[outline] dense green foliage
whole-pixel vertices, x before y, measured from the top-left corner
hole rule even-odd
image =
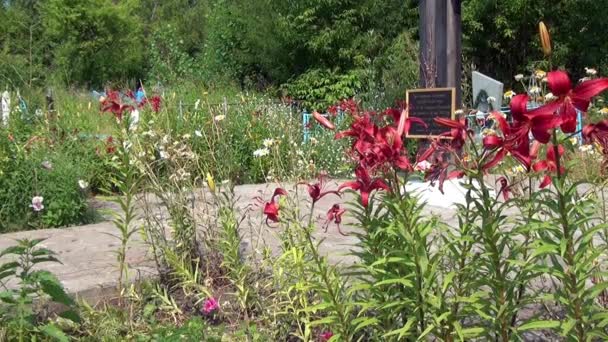
[[[0,79],[13,87],[28,85],[46,85],[50,81],[97,87],[113,83],[133,82],[136,78],[169,83],[185,79],[201,81],[208,85],[235,81],[243,87],[267,88],[284,84],[296,85],[296,94],[310,96],[311,89],[302,89],[301,85],[312,78],[332,82],[343,76],[356,80],[359,86],[327,95],[331,97],[365,93],[370,84],[386,92],[389,102],[404,91],[404,86],[414,86],[417,78],[417,43],[418,14],[416,2],[411,0],[330,0],[285,1],[281,0],[210,0],[188,1],[133,0],[117,2],[109,0],[44,0],[40,1],[8,0],[0,6]],[[505,80],[522,71],[521,67],[535,65],[541,58],[537,40],[537,22],[542,19],[549,24],[554,44],[553,66],[564,66],[577,73],[587,66],[601,69],[608,61],[608,43],[602,39],[603,21],[608,13],[608,7],[600,1],[569,0],[558,3],[527,0],[506,2],[477,0],[463,0],[463,40],[465,60],[474,63],[477,69]],[[323,95],[315,100],[327,100]],[[402,79],[395,83],[396,74]]]
[[[522,67],[537,65],[542,62],[542,54],[538,37],[538,21],[543,20],[548,26],[552,37],[553,51],[552,63],[554,67],[565,67],[577,76],[584,77],[584,67],[594,67],[602,70],[608,66],[608,43],[605,39],[605,18],[608,14],[608,7],[605,2],[588,0],[542,1],[523,0],[510,1],[463,0],[463,29],[465,53],[481,72],[486,72],[506,82],[514,82],[512,76],[525,71]]]

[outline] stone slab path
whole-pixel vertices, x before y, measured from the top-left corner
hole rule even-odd
[[[114,235],[118,232],[111,221],[94,224],[67,228],[19,232],[0,235],[0,250],[15,244],[15,240],[26,238],[30,239],[45,238],[41,245],[56,252],[61,263],[46,263],[41,266],[54,273],[70,293],[85,299],[93,304],[113,293],[116,286],[118,273],[115,253],[119,246],[119,241]],[[235,196],[237,210],[248,217],[246,226],[242,225],[244,249],[251,251],[265,245],[277,252],[279,248],[278,228],[269,227],[264,224],[260,208],[256,206],[256,196],[267,200],[279,184],[260,184],[258,185],[244,185],[235,187]],[[319,228],[314,235],[318,239],[323,239],[320,249],[323,254],[327,255],[332,263],[352,264],[357,260],[348,254],[358,240],[354,237],[340,235],[335,227],[330,226],[327,232]],[[156,277],[157,273],[147,245],[143,241],[140,234],[134,234],[128,247],[127,260],[131,271],[130,280]],[[330,194],[315,204],[314,218],[318,220],[318,227],[322,226],[326,212],[334,203],[345,203],[355,199],[352,194],[344,194],[341,199]],[[301,212],[309,212],[309,205],[305,186],[298,186],[296,194],[294,184],[282,186],[292,192],[292,198],[300,198]],[[455,222],[455,210],[446,207],[428,206],[425,210],[430,214],[440,215],[446,222]],[[166,220],[166,212],[155,198],[147,202],[156,205],[156,213]],[[204,190],[200,190],[194,197],[197,203],[202,203],[206,195]],[[346,216],[342,231],[351,232],[355,229],[348,225],[349,220]],[[328,183],[328,189],[337,188],[338,182]],[[204,208],[194,209],[204,216]]]

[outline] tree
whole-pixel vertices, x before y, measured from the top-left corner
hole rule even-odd
[[[101,86],[111,80],[123,80],[142,77],[144,70],[144,40],[140,19],[136,14],[138,1],[123,1],[116,3],[110,0],[47,0],[41,6],[40,10],[42,18],[43,33],[48,43],[48,51],[50,56],[50,65],[56,76],[68,84],[78,84],[90,86]]]

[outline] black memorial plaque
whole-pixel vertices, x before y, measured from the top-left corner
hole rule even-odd
[[[408,107],[408,116],[422,119],[426,123],[427,127],[414,123],[410,127],[407,137],[412,138],[426,138],[437,137],[450,129],[439,125],[433,119],[439,117],[449,119],[454,119],[455,111],[455,88],[430,88],[424,89],[408,90],[406,94],[406,100]]]

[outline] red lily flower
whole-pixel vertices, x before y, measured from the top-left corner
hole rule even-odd
[[[443,160],[443,156],[439,153],[432,164],[425,173],[425,181],[430,181],[431,186],[434,186],[437,181],[440,183],[438,188],[442,194],[444,193],[443,188],[444,181],[456,178],[460,178],[464,176],[464,171],[460,170],[454,170],[448,173],[449,163]]]
[[[557,171],[557,158],[562,156],[564,154],[564,150],[563,146],[559,145],[558,148],[558,152],[559,156],[556,156],[554,146],[551,144],[547,144],[546,159],[538,162],[533,165],[534,172],[546,171],[548,173],[552,173]],[[540,188],[543,188],[551,184],[552,180],[549,174],[546,174],[543,180],[540,185]],[[565,172],[565,168],[562,166],[560,166],[560,174],[563,174]]]
[[[513,135],[511,139],[523,144],[528,137],[528,133],[531,132],[534,138],[544,144],[548,143],[550,139],[552,130],[556,127],[560,125],[561,121],[558,117],[554,116],[552,111],[546,109],[547,105],[528,112],[527,109],[528,96],[524,94],[518,94],[511,101],[511,113],[514,120]]]
[[[367,207],[369,203],[369,196],[372,191],[377,190],[381,190],[390,191],[389,187],[382,179],[378,178],[371,178],[371,177],[367,169],[360,165],[356,168],[355,172],[357,179],[353,181],[346,182],[339,187],[338,192],[345,188],[350,188],[356,191],[360,191],[361,195],[361,202],[362,206]]]
[[[316,111],[313,112],[313,117],[318,123],[327,128],[331,130],[334,130],[335,128],[334,124],[332,123],[325,117]]]
[[[313,204],[315,203],[323,197],[329,194],[334,194],[340,196],[339,192],[334,190],[327,191],[323,191],[326,183],[326,178],[327,178],[325,174],[318,174],[318,181],[314,184],[302,182],[297,184],[302,184],[308,186],[308,192],[312,200]]]
[[[327,112],[331,114],[331,115],[335,117],[338,113],[339,108],[338,105],[333,105],[329,107],[328,106]]]
[[[586,141],[595,141],[603,147],[608,147],[608,120],[604,120],[594,124],[590,124],[586,125],[583,129],[583,136]]]
[[[355,116],[350,128],[344,131],[336,133],[335,139],[340,139],[346,137],[353,137],[361,139],[371,138],[373,139],[375,132],[377,128],[371,120],[369,113],[366,113],[362,116]]]
[[[280,208],[279,204],[275,199],[279,196],[287,196],[288,194],[284,189],[280,188],[276,188],[269,202],[266,202],[264,205],[263,214],[266,215],[266,223],[268,226],[268,220],[276,223],[279,222],[279,212]],[[259,201],[263,202],[262,198],[258,198]]]
[[[441,134],[441,136],[452,138],[452,146],[456,149],[460,149],[464,144],[468,133],[468,129],[465,118],[461,118],[456,120],[441,118],[434,118],[434,121],[438,124],[450,128],[450,132],[446,132]]]
[[[155,113],[159,113],[161,106],[162,100],[160,96],[156,95],[151,98],[150,99],[150,103],[152,108]]]
[[[359,110],[359,106],[355,100],[351,98],[351,99],[344,100],[340,102],[339,107],[342,111],[347,112],[348,112],[353,115],[358,115]]]
[[[573,89],[570,79],[567,73],[563,71],[553,71],[548,73],[547,78],[547,83],[553,94],[559,98],[557,100],[535,110],[541,113],[557,114],[560,118],[562,131],[566,133],[575,133],[577,124],[577,109],[583,112],[587,111],[591,99],[608,88],[608,78],[600,78],[586,81],[581,83]]]
[[[128,110],[131,111],[135,109],[132,105],[123,104],[120,98],[120,94],[115,91],[109,91],[105,100],[101,102],[101,108],[102,112],[110,112],[114,114],[117,119],[121,120],[124,112]]]
[[[341,231],[340,226],[340,225],[342,221],[342,216],[346,211],[347,210],[341,208],[339,204],[335,204],[328,210],[327,214],[327,218],[325,226],[325,232],[327,232],[328,227],[331,222],[335,223],[337,226],[338,231],[341,235],[346,236],[348,236]]]
[[[383,114],[389,116],[391,116],[396,126],[398,135],[401,136],[408,133],[412,124],[415,123],[423,125],[426,128],[428,128],[427,124],[423,120],[419,118],[413,117],[408,117],[408,109],[406,103],[400,103],[400,107],[386,109]]]
[[[502,194],[505,201],[508,201],[511,195],[511,187],[508,183],[507,179],[504,177],[500,177],[497,181],[496,183],[500,183],[500,187],[498,193],[499,195]]]
[[[483,142],[484,147],[489,150],[496,150],[496,153],[490,161],[483,165],[483,170],[487,170],[492,168],[495,166],[509,153],[527,169],[525,170],[529,170],[531,165],[530,148],[530,144],[527,131],[523,132],[517,130],[520,128],[514,130],[507,122],[503,114],[497,112],[493,112],[487,118],[496,121],[504,137],[496,135],[491,135],[484,137]]]
[[[608,169],[608,120],[604,120],[597,123],[593,124],[586,125],[583,129],[583,136],[586,141],[590,142],[594,142],[598,144],[602,149],[602,153],[604,158],[603,165],[604,169]]]
[[[381,154],[382,156],[381,161],[385,161],[391,163],[396,167],[403,170],[412,170],[413,168],[407,156],[401,153],[404,151],[402,139],[397,130],[390,126],[388,126],[379,130],[376,138],[376,146]]]
[[[113,138],[114,137],[110,136],[106,139],[106,152],[107,154],[111,154],[115,152],[116,150],[116,148],[113,142]]]

